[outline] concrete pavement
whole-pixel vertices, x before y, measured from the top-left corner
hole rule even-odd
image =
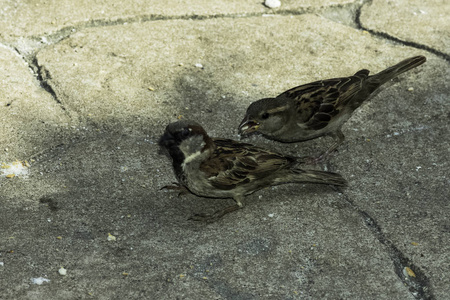
[[[52,1],[15,2],[0,0],[0,121],[0,294],[2,299],[440,299],[447,299],[450,292],[449,153],[450,28],[446,19],[450,12],[450,5],[442,1],[283,1],[280,8],[270,9],[257,1],[128,1],[124,2]],[[190,195],[181,196],[159,189],[175,180],[168,158],[158,153],[157,141],[167,124],[181,117],[201,122],[210,135],[238,139],[237,127],[248,105],[259,98],[274,96],[294,86],[320,79],[350,75],[365,67],[375,73],[413,55],[426,55],[428,62],[385,85],[376,96],[359,108],[343,128],[346,140],[335,156],[323,167],[343,174],[350,186],[341,190],[316,185],[287,185],[264,189],[245,198],[245,208],[209,225],[186,220],[193,213],[214,211],[232,202],[224,199],[211,200]],[[299,144],[280,144],[255,136],[246,141],[293,155],[315,154],[332,142],[326,137]],[[59,273],[61,267],[68,271],[65,276]]]

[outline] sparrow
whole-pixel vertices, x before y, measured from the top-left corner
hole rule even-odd
[[[425,56],[416,56],[404,60],[399,63],[376,74],[369,76],[369,70],[365,69],[356,72],[353,76],[316,81],[296,87],[286,91],[274,98],[265,98],[252,103],[248,108],[244,117],[238,128],[239,134],[244,135],[254,132],[259,132],[267,138],[282,142],[297,142],[304,141],[327,135],[333,138],[334,142],[317,160],[323,159],[331,153],[344,141],[345,137],[341,130],[342,125],[348,120],[353,112],[376,90],[385,83],[403,73],[422,64],[427,60]]]
[[[211,221],[219,218],[228,213],[243,207],[242,203],[245,196],[265,187],[288,183],[312,183],[327,184],[339,186],[346,186],[346,181],[342,176],[336,173],[313,170],[304,170],[299,167],[305,162],[300,158],[288,156],[249,144],[227,139],[209,137],[205,130],[195,121],[181,120],[168,125],[159,141],[161,148],[166,150],[172,161],[174,172],[179,183],[181,189],[185,189],[198,196],[213,198],[231,198],[235,201],[234,205],[218,211],[211,215],[198,214],[190,219],[205,221]]]

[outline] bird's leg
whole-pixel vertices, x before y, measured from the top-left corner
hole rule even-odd
[[[233,199],[237,202],[233,205],[217,211],[214,213],[210,215],[204,214],[196,214],[189,218],[189,220],[199,221],[208,222],[213,222],[219,219],[225,215],[229,213],[237,210],[243,207],[242,203],[241,203],[240,199],[235,198]]]
[[[316,164],[327,159],[343,142],[345,140],[345,136],[344,135],[340,129],[338,129],[338,130],[329,134],[334,140],[334,143],[323,153],[319,156],[314,158],[313,156],[311,163],[312,164]]]
[[[189,190],[184,186],[177,182],[173,182],[172,185],[167,185],[162,187],[160,190],[165,189],[171,190],[175,190],[179,191],[178,196],[179,197],[181,196],[189,193]]]
[[[334,143],[328,148],[326,152],[321,155],[321,156],[324,159],[337,149],[344,141],[345,140],[345,136],[344,135],[340,129],[330,134],[330,136],[334,139]]]

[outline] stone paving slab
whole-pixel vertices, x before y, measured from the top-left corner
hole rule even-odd
[[[49,93],[40,87],[40,83],[31,73],[28,66],[19,55],[11,49],[4,47],[0,47],[0,76],[1,80],[0,91],[0,120],[2,128],[0,131],[0,162],[6,162],[18,159],[22,160],[47,148],[49,143],[57,143],[61,138],[62,131],[69,131],[70,119],[68,115],[57,103]]]
[[[447,1],[416,1],[403,0],[399,1],[373,1],[362,7],[360,20],[363,27],[386,34],[404,41],[414,42],[418,45],[423,45],[437,50],[450,56],[450,24],[449,20],[450,10],[450,3]]]
[[[348,76],[363,68],[379,71],[407,57],[427,53],[418,50],[387,44],[365,33],[315,15],[302,15],[297,17],[287,16],[255,17],[239,19],[215,19],[196,21],[172,20],[85,30],[53,46],[48,47],[39,52],[36,57],[37,64],[48,74],[48,78],[44,78],[56,93],[59,101],[68,109],[97,122],[108,123],[111,118],[125,127],[138,128],[161,119],[166,123],[178,115],[199,120],[217,122],[229,134],[236,134],[236,128],[240,120],[234,117],[236,111],[242,115],[248,105],[256,99],[270,95],[274,95],[302,83],[330,77]],[[221,134],[215,127],[211,134]],[[198,110],[199,102],[205,104]]]
[[[263,5],[264,1],[247,0],[217,1],[205,1],[193,0],[181,1],[177,0],[161,1],[149,1],[135,0],[118,2],[113,0],[99,1],[73,1],[69,0],[51,1],[39,1],[21,2],[2,0],[0,4],[0,38],[7,40],[16,37],[48,35],[69,27],[78,27],[82,24],[94,25],[109,24],[115,22],[121,23],[129,21],[137,22],[159,18],[167,18],[179,16],[209,16],[233,14],[259,14],[284,10],[300,10],[342,5],[357,2],[349,0],[319,0],[283,1],[282,7],[275,9],[270,9]]]
[[[344,196],[328,187],[306,186],[288,186],[265,190],[247,198],[245,209],[216,223],[206,225],[186,220],[192,213],[215,210],[231,201],[203,199],[190,195],[180,198],[173,194],[157,189],[172,179],[172,172],[167,166],[167,159],[159,155],[156,144],[142,137],[103,132],[94,138],[86,138],[75,143],[67,144],[42,155],[32,167],[29,179],[11,181],[2,189],[8,197],[3,200],[1,240],[5,265],[2,274],[13,285],[3,294],[8,298],[84,298],[90,294],[97,299],[152,297],[170,299],[178,297],[193,299],[199,297],[221,299],[296,298],[309,299],[350,295],[356,298],[371,297],[413,299],[397,278],[388,254],[374,237],[367,232],[359,214],[345,204]],[[52,281],[41,286],[31,285],[30,279],[42,276]],[[57,273],[62,265],[69,271],[65,278]],[[109,232],[118,239],[114,242],[107,242]],[[20,215],[23,222],[15,222],[15,215]]]
[[[387,121],[388,126],[378,132],[363,132],[356,145],[350,142],[349,147],[341,150],[336,160],[337,168],[352,178],[352,187],[348,191],[349,199],[357,199],[357,207],[375,219],[374,232],[383,232],[379,236],[380,242],[386,241],[394,241],[395,247],[387,242],[387,246],[395,262],[404,264],[408,260],[413,269],[426,273],[436,299],[446,299],[450,280],[442,276],[442,269],[449,267],[448,256],[450,246],[448,242],[449,230],[448,224],[449,210],[448,196],[449,192],[448,178],[449,162],[445,157],[449,154],[448,128],[447,124],[448,112],[447,95],[437,93],[433,95],[419,93],[416,99],[423,101],[413,103],[414,109],[395,110],[398,122]],[[382,112],[369,109],[371,122],[358,128],[370,127],[372,122],[383,122]],[[390,97],[381,100],[382,93],[375,100],[382,102],[403,100],[398,97]],[[442,84],[441,88],[448,88],[447,84]]]

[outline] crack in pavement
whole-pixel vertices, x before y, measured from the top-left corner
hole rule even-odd
[[[265,12],[237,13],[224,14],[202,15],[193,14],[189,15],[168,15],[154,14],[142,15],[125,18],[117,18],[113,20],[103,19],[94,19],[82,22],[62,28],[51,34],[39,36],[30,36],[29,39],[38,42],[45,39],[47,45],[52,45],[68,38],[75,32],[88,28],[106,27],[120,25],[158,21],[181,20],[201,20],[225,18],[240,18],[261,17],[267,15],[279,15],[284,16],[309,14],[314,13],[318,14],[325,13],[324,17],[335,22],[339,22],[336,18],[326,16],[331,10],[349,11],[353,18],[348,20],[338,19],[341,21],[345,21],[350,27],[366,31],[376,36],[408,46],[428,51],[438,56],[450,61],[450,56],[442,52],[431,47],[413,42],[402,40],[383,32],[378,32],[365,27],[361,23],[360,18],[362,6],[372,2],[372,0],[362,0],[344,4],[333,4],[328,6],[316,7],[302,7],[295,10],[281,10]],[[41,47],[37,47],[39,50]]]
[[[50,73],[47,69],[40,65],[39,64],[36,57],[34,57],[32,61],[32,67],[33,65],[36,69],[35,73],[36,77],[39,82],[41,87],[47,91],[59,105],[60,106],[62,110],[66,111],[66,109],[62,103],[58,98],[57,94],[56,93],[52,87],[48,82],[48,80],[52,78],[51,77]],[[31,69],[34,71],[34,68]]]
[[[372,0],[367,0],[356,10],[355,21],[358,29],[363,30],[368,32],[374,36],[400,44],[406,46],[424,50],[433,54],[449,62],[450,62],[450,55],[438,50],[423,44],[420,44],[415,42],[403,40],[399,38],[392,36],[385,32],[381,32],[370,29],[362,25],[360,17],[361,17],[361,11],[364,5],[372,3]]]
[[[424,271],[420,267],[416,265],[403,253],[386,237],[381,228],[373,217],[372,217],[366,212],[361,209],[342,191],[338,189],[343,195],[346,201],[363,219],[364,223],[377,239],[382,244],[386,247],[394,266],[394,271],[405,286],[407,286],[411,294],[418,300],[433,300],[435,299],[430,286],[429,280]]]
[[[88,28],[95,28],[129,24],[142,23],[157,21],[184,20],[202,20],[226,18],[241,18],[262,17],[268,15],[279,15],[283,16],[290,15],[300,15],[312,13],[318,13],[325,10],[336,9],[353,9],[359,2],[354,2],[352,3],[331,5],[320,7],[302,7],[295,10],[282,10],[263,12],[224,13],[208,15],[200,15],[196,14],[184,15],[168,15],[154,14],[142,15],[124,18],[117,18],[112,20],[104,19],[94,19],[77,23],[60,29],[47,35],[34,36],[30,36],[29,39],[38,42],[45,38],[46,45],[52,45],[68,38],[75,32]]]
[[[350,3],[325,6],[321,7],[306,7],[295,10],[280,10],[272,12],[256,13],[245,13],[202,15],[187,15],[175,16],[155,14],[136,16],[125,18],[118,18],[114,20],[96,19],[61,28],[55,32],[45,36],[32,36],[28,39],[37,43],[45,41],[45,43],[42,47],[36,46],[31,54],[27,54],[27,51],[22,51],[17,47],[13,47],[17,52],[27,63],[39,82],[41,87],[45,89],[51,95],[64,111],[67,111],[57,94],[48,82],[51,77],[49,71],[39,64],[36,57],[36,53],[44,47],[55,44],[68,38],[75,32],[83,29],[90,28],[113,26],[135,23],[141,23],[165,20],[202,20],[224,18],[238,18],[261,17],[265,15],[299,15],[311,13],[323,14],[322,16],[334,22],[344,22],[347,26],[368,32],[374,36],[398,43],[402,45],[427,51],[450,62],[450,55],[444,53],[431,47],[413,42],[402,40],[383,32],[378,32],[363,26],[360,19],[362,7],[372,2],[372,0],[363,0]],[[339,10],[341,16],[343,12],[350,14],[343,18],[332,15]]]
[[[50,72],[38,63],[35,53],[37,53],[35,49],[34,54],[26,56],[21,50],[16,47],[12,48],[18,56],[26,63],[30,71],[34,76],[38,82],[40,87],[44,89],[45,91],[49,93],[63,111],[67,113],[66,109],[63,104],[59,99],[56,93],[52,87],[48,82],[48,79],[52,79],[51,78]],[[12,102],[5,105],[10,106]],[[68,113],[67,116],[71,117]]]

